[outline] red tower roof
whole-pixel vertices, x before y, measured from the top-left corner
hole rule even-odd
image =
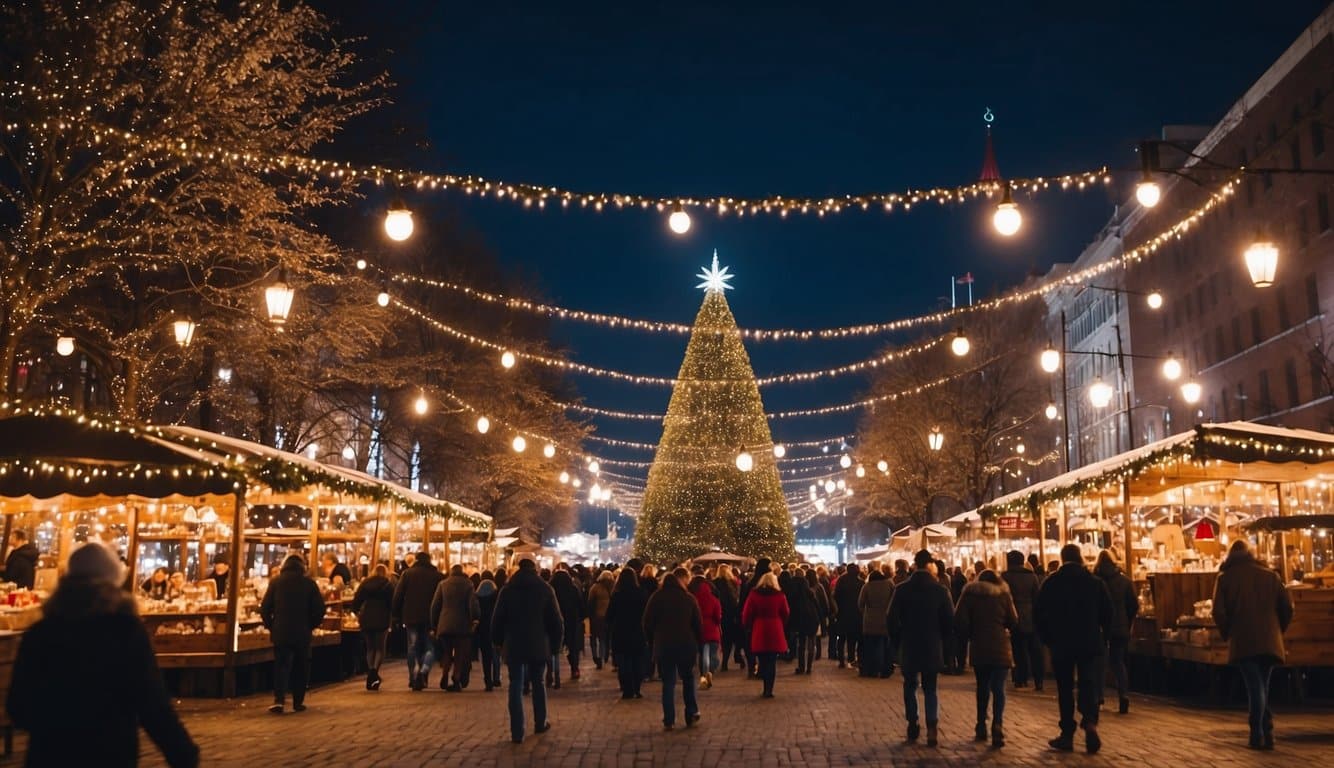
[[[1001,178],[995,156],[993,142],[990,129],[990,124],[986,128],[986,133],[984,153],[984,158],[979,180],[984,182],[991,181],[1000,182]]]

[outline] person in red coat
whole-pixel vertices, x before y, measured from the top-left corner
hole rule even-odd
[[[701,687],[707,689],[712,687],[713,673],[718,669],[720,661],[719,652],[722,635],[722,604],[714,594],[712,586],[703,575],[694,575],[690,585],[690,591],[700,606],[702,617],[702,626],[700,646],[700,655]]]
[[[773,687],[776,674],[776,660],[779,653],[787,653],[786,626],[790,613],[788,602],[779,587],[775,573],[767,572],[760,579],[756,588],[750,592],[743,607],[742,622],[750,638],[750,650],[758,659],[759,675],[763,683],[763,698],[773,698]]]

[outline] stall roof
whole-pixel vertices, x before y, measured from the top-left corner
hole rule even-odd
[[[982,505],[976,511],[986,517],[1005,511],[1029,511],[1036,505],[1073,497],[1129,480],[1132,495],[1149,495],[1192,483],[1223,480],[1267,482],[1297,482],[1317,476],[1321,464],[1334,471],[1334,435],[1305,430],[1281,428],[1244,422],[1199,425],[1190,430],[1032,485]]]

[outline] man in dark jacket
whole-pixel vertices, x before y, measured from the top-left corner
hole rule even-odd
[[[325,605],[318,587],[306,574],[305,563],[299,555],[289,555],[284,562],[277,577],[271,580],[261,603],[260,613],[264,626],[269,629],[274,650],[274,703],[269,709],[270,713],[281,714],[284,709],[287,690],[290,682],[294,712],[305,711],[304,701],[308,679],[312,632],[324,621]]]
[[[840,670],[851,664],[859,663],[863,621],[861,611],[858,603],[863,585],[860,576],[860,569],[855,563],[848,565],[845,573],[839,577],[834,587],[834,603],[836,608],[838,640],[836,651]]]
[[[1111,602],[1103,582],[1085,568],[1080,546],[1068,543],[1061,551],[1062,566],[1043,582],[1035,608],[1035,620],[1039,636],[1050,649],[1057,687],[1061,734],[1048,742],[1053,749],[1071,752],[1076,725],[1074,714],[1076,709],[1075,676],[1078,675],[1078,710],[1082,718],[1080,725],[1085,731],[1087,752],[1094,755],[1100,748],[1101,742],[1097,731],[1100,663],[1111,618]]]
[[[522,743],[525,730],[522,697],[526,680],[531,683],[535,726],[534,733],[541,734],[548,730],[546,691],[543,680],[545,668],[554,650],[560,646],[564,628],[554,592],[539,576],[533,560],[526,558],[520,561],[518,571],[499,592],[492,621],[492,640],[501,646],[507,666],[509,681],[508,703],[511,733],[514,743]]]
[[[581,677],[579,665],[585,640],[584,622],[585,614],[585,600],[582,591],[569,571],[562,565],[552,576],[551,585],[556,596],[564,627],[563,641],[572,680],[577,680]],[[552,662],[556,668],[555,681],[559,681],[558,671],[559,659]]]
[[[43,607],[43,618],[24,633],[13,669],[7,708],[14,725],[29,732],[26,766],[135,766],[139,757],[138,729],[142,726],[172,768],[192,768],[199,764],[199,751],[172,708],[144,625],[135,612],[135,601],[120,588],[125,572],[115,553],[96,541],[79,547],[70,555],[66,574]]]
[[[1106,636],[1107,648],[1106,658],[1116,682],[1119,700],[1119,714],[1126,714],[1129,710],[1128,687],[1128,672],[1126,662],[1126,653],[1133,623],[1138,611],[1138,600],[1131,580],[1121,572],[1109,552],[1103,549],[1099,555],[1095,569],[1095,575],[1102,580],[1109,594],[1111,611],[1111,619]],[[1105,682],[1105,675],[1099,674],[1099,682]],[[1100,693],[1099,704],[1104,699]]]
[[[697,600],[684,588],[690,574],[683,568],[676,568],[663,582],[648,601],[643,616],[643,626],[646,637],[650,639],[661,679],[662,691],[663,720],[665,729],[670,730],[674,727],[675,717],[674,695],[675,681],[678,675],[682,681],[686,726],[692,726],[700,718],[696,695],[698,681],[694,669],[702,634],[702,616]]]
[[[1026,566],[1023,554],[1015,549],[1006,553],[1007,570],[1001,576],[1009,588],[1019,617],[1017,628],[1011,632],[1011,644],[1014,663],[1013,680],[1015,688],[1027,687],[1030,674],[1036,691],[1042,692],[1044,677],[1044,659],[1034,620],[1034,608],[1040,588],[1039,576]]]
[[[430,635],[430,608],[437,586],[443,577],[431,562],[430,553],[422,551],[416,554],[413,566],[405,570],[399,580],[394,593],[392,615],[394,623],[405,625],[407,636],[407,666],[409,674],[409,686],[414,691],[420,691],[425,688],[429,671],[435,657],[435,647]]]
[[[468,686],[473,652],[471,640],[480,616],[480,607],[472,582],[465,574],[461,565],[453,565],[449,577],[439,582],[430,607],[430,621],[433,632],[440,645],[441,689],[451,692],[459,692]]]
[[[929,551],[921,550],[913,558],[916,568],[908,580],[894,590],[889,609],[889,630],[892,642],[899,648],[904,679],[903,686],[908,741],[915,741],[920,735],[916,690],[920,681],[923,692],[928,747],[938,746],[938,715],[937,678],[944,665],[944,640],[953,633],[953,605],[948,588],[938,580]]]
[[[22,529],[16,529],[11,532],[10,551],[6,559],[5,572],[5,580],[15,583],[19,588],[33,589],[35,582],[35,574],[40,555],[36,546],[27,541],[27,534]]]

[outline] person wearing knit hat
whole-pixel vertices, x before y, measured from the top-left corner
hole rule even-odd
[[[281,714],[284,710],[286,694],[290,684],[294,712],[305,711],[304,701],[310,662],[310,648],[313,631],[323,622],[325,611],[324,600],[317,585],[307,574],[304,559],[298,554],[286,556],[278,576],[271,580],[261,602],[260,613],[264,626],[269,629],[274,651],[274,703],[269,709],[270,713]]]
[[[138,731],[144,728],[172,768],[197,767],[200,752],[173,709],[166,692],[145,625],[136,614],[134,599],[121,589],[125,569],[115,552],[99,542],[88,542],[71,553],[65,574],[43,607],[43,618],[24,633],[15,662],[6,707],[13,724],[29,733],[26,765],[72,765],[133,766],[139,758]]]

